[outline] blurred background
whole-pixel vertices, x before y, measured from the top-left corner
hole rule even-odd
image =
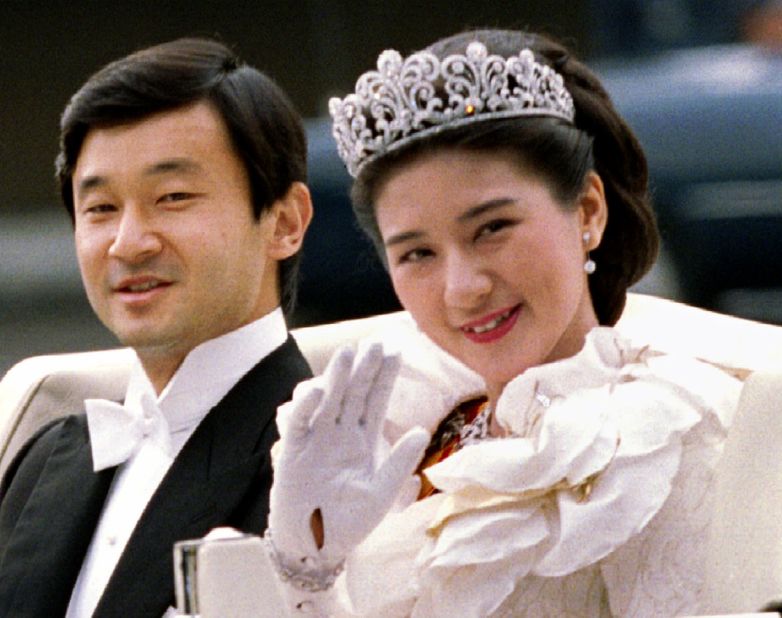
[[[311,324],[395,309],[393,293],[369,246],[354,227],[347,198],[348,177],[337,158],[325,116],[328,97],[347,94],[359,73],[373,66],[378,53],[389,46],[406,53],[467,27],[527,28],[548,33],[566,42],[600,74],[619,108],[637,132],[647,152],[664,247],[659,264],[638,289],[720,311],[782,324],[782,0],[528,0],[519,3],[457,0],[420,2],[388,0],[165,1],[71,1],[0,0],[0,375],[19,359],[35,354],[92,349],[117,345],[93,316],[82,291],[72,245],[70,221],[61,207],[53,178],[59,115],[70,97],[91,73],[110,61],[139,48],[181,36],[214,35],[235,47],[245,60],[269,73],[289,94],[307,120],[316,217],[305,247],[300,303],[294,324]]]

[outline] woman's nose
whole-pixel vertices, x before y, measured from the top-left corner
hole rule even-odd
[[[468,256],[452,256],[447,260],[445,276],[444,297],[447,306],[469,309],[474,308],[482,302],[490,292],[492,287],[492,281],[489,271],[478,259]]]

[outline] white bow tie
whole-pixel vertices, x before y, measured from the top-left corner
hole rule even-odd
[[[124,462],[146,443],[154,445],[168,457],[172,451],[170,431],[166,420],[153,397],[148,393],[143,393],[140,399],[140,406],[127,407],[112,401],[100,399],[86,399],[85,403],[93,461],[94,472],[119,465]]]

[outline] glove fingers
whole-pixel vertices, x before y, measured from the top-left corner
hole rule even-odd
[[[336,421],[341,412],[344,397],[351,380],[351,370],[353,365],[354,353],[353,349],[349,347],[343,347],[333,356],[323,374],[324,386],[324,396],[319,407],[315,412],[310,422],[310,427],[314,430],[324,429],[323,425],[333,425]]]
[[[417,475],[411,475],[403,482],[397,497],[397,503],[403,508],[408,506],[417,500],[421,489],[421,478]]]
[[[374,388],[377,377],[383,366],[384,360],[382,345],[378,343],[374,343],[361,350],[354,364],[353,371],[350,377],[350,383],[346,390],[341,417],[342,422],[348,427],[353,427],[357,424],[364,425],[367,409],[368,399]]]
[[[414,473],[422,458],[425,450],[430,441],[430,435],[426,430],[420,427],[415,427],[402,436],[394,446],[390,454],[376,473],[374,479],[374,485],[379,488],[376,495],[385,495],[392,502],[408,477]]]
[[[389,400],[401,366],[401,357],[397,354],[385,354],[383,358],[372,388],[368,394],[364,416],[359,420],[365,424],[368,439],[374,443],[381,431],[383,422],[386,417]]]
[[[309,431],[309,424],[314,410],[318,406],[323,395],[323,384],[321,378],[315,378],[297,384],[294,390],[292,399],[278,407],[276,418],[279,435],[284,438],[290,434],[299,436]]]

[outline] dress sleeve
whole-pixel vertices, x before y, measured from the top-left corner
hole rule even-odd
[[[683,437],[681,464],[673,480],[671,492],[664,505],[644,530],[601,561],[601,569],[607,590],[612,614],[624,616],[669,616],[699,613],[699,595],[703,585],[705,551],[714,504],[713,493],[715,471],[736,405],[740,389],[740,382],[719,369],[702,363],[662,357],[656,362],[650,363],[650,369],[660,379],[668,383],[702,413],[702,420]]]

